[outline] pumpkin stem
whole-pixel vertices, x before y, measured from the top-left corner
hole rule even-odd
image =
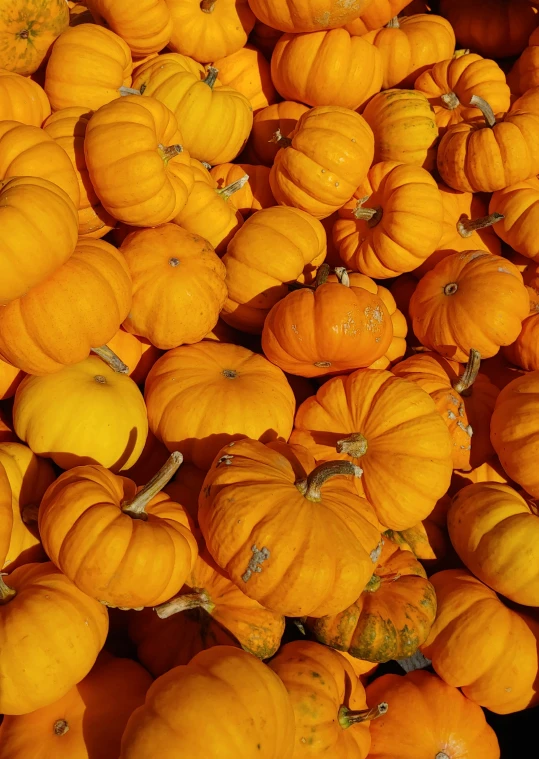
[[[445,285],[443,291],[445,295],[454,295],[458,290],[458,285],[456,282],[452,282]]]
[[[460,49],[455,51],[453,55],[453,59],[457,59],[469,54],[470,54],[470,49]]]
[[[16,595],[16,591],[8,586],[6,584],[3,579],[3,576],[7,576],[7,573],[0,572],[0,605],[3,605],[9,602]]]
[[[153,608],[159,618],[164,619],[169,617],[175,614],[189,609],[198,608],[203,608],[209,612],[215,607],[211,600],[206,591],[202,590],[197,592],[179,595],[166,602]]]
[[[441,95],[441,99],[444,107],[450,110],[453,110],[459,107],[460,103],[457,95],[453,92],[448,92],[450,93],[445,93]]]
[[[344,729],[346,729],[353,725],[367,721],[371,721],[387,713],[388,709],[388,705],[385,701],[369,709],[352,711],[343,705],[339,708],[338,716],[339,724]]]
[[[203,161],[199,162],[209,171],[210,171],[212,167],[210,163]]]
[[[179,144],[168,146],[164,146],[159,142],[158,149],[159,153],[162,159],[166,163],[178,155],[183,152],[183,147]]]
[[[466,396],[471,395],[472,386],[477,377],[479,371],[481,359],[481,355],[478,350],[471,348],[469,354],[469,358],[463,373],[461,377],[453,383],[453,389],[461,395]]]
[[[249,179],[249,175],[245,174],[234,182],[227,186],[221,189],[216,190],[217,194],[219,194],[225,201],[229,199],[233,194],[242,189]]]
[[[212,89],[217,79],[218,73],[218,69],[213,66],[208,66],[206,78],[202,81],[206,84]],[[214,0],[213,5],[215,4],[215,0]],[[211,12],[210,10],[205,12]],[[213,6],[212,9],[213,11]]]
[[[183,455],[177,451],[172,453],[167,461],[157,473],[132,499],[122,503],[122,511],[133,518],[146,519],[146,507],[153,497],[163,489],[179,468],[183,460]]]
[[[444,752],[438,752],[435,757],[435,759],[450,759],[450,757]]]
[[[340,284],[350,288],[350,280],[348,272],[345,267],[335,267],[334,271]]]
[[[216,2],[216,0],[201,0],[200,7],[201,11],[205,13],[212,13],[214,10]]]
[[[307,500],[314,502],[321,502],[321,488],[327,480],[335,476],[342,475],[351,475],[355,477],[361,477],[363,472],[361,468],[351,462],[345,461],[329,461],[319,465],[310,473],[306,479],[297,481],[295,484],[297,488]]]
[[[464,238],[472,236],[473,232],[482,229],[489,227],[505,218],[504,215],[499,213],[493,213],[475,220],[468,219],[466,215],[462,214],[457,223],[457,230],[460,236]]]
[[[473,95],[470,100],[470,105],[478,108],[482,113],[485,119],[486,123],[488,127],[493,128],[496,124],[496,119],[493,111],[490,105],[482,98],[478,96]]]
[[[326,283],[330,273],[330,266],[326,263],[322,263],[317,272],[315,282],[315,289]]]
[[[359,220],[367,221],[370,228],[374,227],[381,221],[383,214],[383,210],[381,207],[375,208],[365,208],[361,205],[368,200],[370,196],[367,196],[358,200],[356,207],[352,212],[354,217]]]
[[[395,16],[387,23],[386,28],[400,28],[400,25],[399,20],[397,16]]]
[[[276,143],[279,147],[284,148],[288,147],[292,144],[292,140],[288,137],[284,137],[278,128],[274,133],[272,137],[269,141],[271,143]]]
[[[136,95],[141,95],[143,91],[128,87],[122,86],[117,89],[118,90],[121,96]]]
[[[103,345],[90,349],[97,355],[115,372],[125,374],[129,374],[129,368],[107,345]]]
[[[379,590],[381,585],[387,583],[394,582],[400,579],[401,575],[400,573],[392,573],[381,577],[375,574],[374,573],[365,587],[363,592],[369,592],[373,593]]]
[[[367,440],[361,433],[354,433],[338,441],[337,440],[336,449],[338,453],[344,453],[354,458],[359,458],[367,452],[368,445]]]
[[[53,731],[54,735],[58,736],[62,736],[66,734],[69,730],[69,725],[67,721],[62,719],[56,721],[53,727]]]

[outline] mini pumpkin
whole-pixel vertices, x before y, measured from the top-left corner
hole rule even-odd
[[[11,120],[30,125],[40,127],[51,112],[51,107],[48,99],[42,87],[31,79],[10,71],[0,69],[0,120]]]
[[[527,47],[523,51],[512,67],[508,74],[508,84],[510,85],[512,93],[516,95],[524,95],[531,89],[539,86],[539,35],[536,28],[530,36]]]
[[[259,111],[254,115],[253,126],[247,147],[251,160],[271,167],[277,153],[280,148],[278,144],[273,138],[277,131],[286,138],[294,130],[300,117],[310,109],[304,104],[285,100],[268,106]]]
[[[376,2],[371,1],[366,7],[363,8],[358,18],[354,19],[346,25],[351,34],[358,35],[363,35],[370,31],[379,29],[389,23],[391,19],[398,15],[409,4],[409,0],[376,0]]]
[[[234,191],[231,204],[245,217],[263,208],[267,208],[276,205],[274,200],[269,181],[270,169],[263,165],[225,163],[212,168],[210,172],[211,176],[217,184],[217,189],[222,190],[237,182],[247,175],[248,179],[240,188]]]
[[[270,66],[263,54],[253,45],[249,44],[230,55],[216,60],[212,63],[219,72],[219,79],[221,83],[238,91],[248,99],[254,113],[278,101],[279,97],[272,81]]]
[[[87,5],[95,19],[110,28],[128,44],[133,56],[139,57],[158,52],[169,43],[172,32],[172,21],[166,0],[144,0],[138,3],[135,14],[128,0],[86,0]]]
[[[502,218],[495,228],[496,234],[516,251],[530,259],[539,261],[539,245],[532,231],[539,218],[539,180],[534,176],[526,180],[512,184],[492,194],[489,207],[490,213],[500,214]]]
[[[9,70],[25,76],[30,75],[38,69],[45,58],[50,48],[61,33],[65,30],[69,23],[69,8],[65,0],[50,0],[45,7],[39,1],[31,0],[20,5],[11,3],[4,4],[0,12],[0,37],[3,41],[0,56],[0,68]]]
[[[333,0],[317,0],[308,4],[295,0],[288,2],[284,0],[250,0],[250,5],[257,18],[267,25],[283,32],[299,33],[304,32],[313,32],[340,27],[352,21],[370,5],[370,0],[353,0],[348,6]]]

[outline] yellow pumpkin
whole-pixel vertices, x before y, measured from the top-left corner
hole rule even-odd
[[[30,75],[38,69],[55,40],[69,24],[69,7],[65,0],[49,0],[45,3],[40,0],[25,0],[25,2],[2,2],[0,9],[0,67],[24,75]]]
[[[273,84],[271,76],[270,65],[261,52],[252,45],[247,45],[231,55],[215,60],[213,64],[219,71],[219,79],[223,85],[230,86],[245,96],[251,104],[254,113],[263,108],[275,103],[280,99]]]
[[[86,0],[86,4],[97,21],[105,24],[123,39],[129,46],[134,56],[144,56],[161,50],[169,43],[172,32],[172,20],[167,4],[165,0],[137,0],[135,8],[130,0]]]
[[[40,127],[51,111],[49,100],[42,87],[31,79],[10,71],[0,69],[0,120],[13,120],[25,124]]]

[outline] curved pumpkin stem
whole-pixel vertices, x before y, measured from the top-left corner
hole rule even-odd
[[[321,499],[321,488],[327,480],[335,476],[342,475],[351,475],[355,477],[361,477],[363,470],[359,467],[351,462],[345,461],[331,461],[319,465],[310,473],[306,479],[297,481],[295,484],[297,488],[308,501],[319,502]]]
[[[174,475],[180,466],[183,460],[183,455],[177,451],[172,453],[167,461],[157,473],[132,499],[122,503],[122,511],[133,518],[140,519],[147,519],[146,507],[153,497],[162,490]]]
[[[335,267],[334,271],[340,284],[350,288],[350,278],[346,267]]]
[[[245,174],[234,182],[221,189],[217,189],[216,191],[225,201],[229,199],[233,194],[242,189],[249,179],[249,174]]]
[[[468,219],[464,213],[457,222],[457,230],[460,236],[464,238],[470,237],[475,231],[489,227],[503,219],[504,219],[504,215],[496,212],[474,220]]]
[[[463,373],[461,377],[453,383],[453,389],[461,395],[466,396],[471,394],[473,384],[477,377],[479,371],[481,359],[481,354],[474,348],[470,349],[469,358]]]
[[[217,79],[218,73],[218,69],[213,66],[208,66],[206,78],[202,81],[206,84],[212,89]],[[213,4],[215,4],[215,0],[214,0]],[[210,10],[205,12],[211,12]],[[213,11],[213,6],[212,9]]]
[[[273,133],[272,138],[268,142],[277,144],[280,148],[284,148],[288,147],[292,144],[292,140],[288,137],[283,136],[279,128]]]
[[[337,440],[336,449],[338,453],[344,453],[354,458],[359,458],[367,452],[368,446],[367,439],[360,433],[354,433],[338,441]]]
[[[164,619],[186,610],[196,608],[203,608],[209,613],[214,607],[209,596],[205,590],[201,590],[193,593],[182,594],[173,598],[167,602],[153,608],[159,618]]]
[[[166,163],[173,158],[184,151],[182,145],[177,144],[169,146],[164,146],[161,144],[158,145],[158,150],[161,157]]]
[[[136,95],[141,95],[143,91],[128,87],[122,86],[117,89],[118,90],[121,96]]]
[[[445,108],[450,109],[448,110],[453,110],[459,107],[460,102],[457,96],[453,91],[448,93],[443,93],[440,97]]]
[[[485,119],[486,123],[488,127],[493,128],[496,124],[496,119],[493,111],[490,105],[482,98],[478,96],[473,95],[470,100],[470,105],[478,108],[482,113]]]
[[[352,213],[355,218],[359,220],[367,221],[370,228],[374,227],[381,221],[383,214],[383,210],[381,207],[373,208],[364,208],[363,204],[368,200],[370,196],[366,196],[363,198],[359,199],[355,208]]]
[[[386,702],[382,702],[376,706],[369,709],[352,711],[343,705],[339,708],[338,716],[339,724],[344,730],[355,724],[367,721],[371,721],[387,713],[388,709],[388,705]]]
[[[90,349],[97,355],[112,369],[117,373],[129,374],[129,368],[107,345],[103,345]]]
[[[3,579],[4,576],[7,576],[7,573],[0,573],[0,605],[6,604],[10,602],[16,594],[16,591],[8,586],[6,584]]]

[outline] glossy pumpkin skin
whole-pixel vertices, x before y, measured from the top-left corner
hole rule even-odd
[[[220,317],[231,326],[253,334],[260,334],[266,317],[271,307],[288,294],[287,283],[297,281],[308,284],[313,281],[318,267],[324,260],[326,253],[326,235],[322,224],[305,211],[289,207],[274,207],[258,211],[247,220],[229,244],[223,260],[227,270],[228,297]]]
[[[122,255],[110,244],[100,240],[80,239],[70,259],[46,280],[0,311],[0,353],[10,362],[29,374],[40,375],[56,372],[64,366],[77,363],[88,357],[92,348],[101,346],[112,338],[129,312],[132,299],[132,284],[128,267]]]
[[[255,440],[239,440],[222,448],[206,476],[199,500],[199,522],[208,549],[216,562],[247,595],[273,611],[289,616],[321,616],[342,611],[358,596],[372,574],[373,562],[371,555],[380,542],[379,525],[367,501],[359,499],[351,477],[335,477],[326,481],[315,499],[308,488],[304,495],[295,483],[305,480],[315,466],[314,460],[303,448],[298,451],[290,446],[267,447]],[[295,516],[292,531],[282,528],[291,509]],[[257,491],[257,499],[253,501],[253,488]],[[295,536],[291,545],[291,533]]]
[[[534,176],[526,180],[514,183],[494,193],[491,197],[489,207],[489,213],[501,213],[505,217],[495,225],[495,230],[499,237],[516,251],[535,261],[539,261],[539,245],[531,231],[539,219],[539,180]]]
[[[337,652],[315,642],[306,640],[298,640],[285,644],[269,666],[280,677],[288,692],[294,709],[296,728],[294,757],[319,757],[327,753],[336,759],[365,759],[370,749],[370,721],[365,721],[347,725],[344,721],[346,710],[359,711],[366,709],[366,697],[364,688],[350,664]]]
[[[308,626],[319,642],[336,649],[346,651],[355,657],[367,661],[380,662],[411,657],[427,638],[436,615],[436,595],[422,565],[410,551],[404,551],[385,538],[382,550],[373,574],[365,588],[354,603],[339,614],[308,621]]]
[[[261,759],[291,759],[293,755],[294,733],[294,713],[284,685],[274,673],[255,657],[240,649],[228,646],[216,646],[195,656],[188,665],[175,668],[158,679],[149,689],[145,704],[133,713],[124,732],[120,759],[149,759],[157,754],[164,759],[173,759],[179,752],[194,757],[196,752],[221,753],[223,759],[251,759],[255,755]],[[195,716],[207,712],[214,716],[205,731],[204,744],[201,748],[199,726]],[[223,734],[221,724],[229,724],[228,732]]]
[[[183,144],[175,115],[157,99],[135,95],[130,95],[103,106],[93,114],[87,127],[84,145],[86,163],[91,181],[103,207],[115,218],[133,226],[155,226],[172,220],[184,206],[194,182],[189,153],[184,149],[170,157],[165,148]]]
[[[200,0],[166,0],[171,16],[173,25],[171,38],[168,46],[171,50],[190,57],[202,63],[207,63],[231,55],[244,47],[255,22],[255,17],[246,0],[207,0],[202,7]]]
[[[272,139],[278,129],[283,136],[288,137],[294,130],[300,117],[310,109],[304,104],[287,100],[267,106],[254,115],[253,126],[247,148],[250,154],[250,159],[269,167],[273,165],[275,157],[280,148]]]
[[[282,0],[250,0],[250,5],[257,18],[265,24],[280,31],[292,33],[313,32],[341,27],[357,18],[370,4],[373,0],[354,0],[349,4],[345,5],[334,0],[312,0],[308,3],[303,3],[296,0],[289,2]]]
[[[364,182],[357,188],[352,199],[338,211],[338,218],[333,227],[333,238],[343,262],[351,268],[374,278],[388,278],[417,268],[436,248],[440,241],[443,230],[443,207],[441,195],[434,180],[428,172],[419,166],[388,161],[375,164],[370,170]],[[378,212],[370,219],[357,218],[354,212],[362,207]]]
[[[499,351],[501,345],[509,345],[518,337],[522,322],[529,312],[529,295],[518,269],[506,259],[481,251],[470,251],[463,253],[455,253],[446,257],[420,280],[410,301],[410,311],[413,321],[414,333],[424,346],[439,353],[444,357],[461,362],[467,361],[470,349],[475,347],[484,359],[493,356]]]
[[[382,86],[383,68],[382,57],[377,49],[363,38],[350,35],[344,28],[301,34],[294,33],[283,35],[277,43],[271,58],[271,72],[273,81],[278,91],[286,100],[299,101],[312,106],[339,106],[354,110],[363,106]]]
[[[348,376],[333,378],[320,387],[316,395],[304,401],[298,409],[290,442],[306,446],[318,462],[336,459],[351,460],[363,469],[363,475],[356,483],[356,488],[372,505],[381,524],[388,528],[400,530],[410,527],[428,516],[435,504],[447,492],[452,470],[452,447],[450,435],[431,398],[424,390],[386,371],[367,369],[360,369]],[[359,456],[361,446],[353,446],[336,454],[336,442],[361,432],[367,442],[367,451]]]
[[[141,393],[131,378],[115,372],[96,356],[92,356],[79,363],[42,377],[28,375],[17,390],[14,408],[14,424],[17,434],[36,454],[50,458],[64,470],[84,464],[99,464],[115,472],[127,469],[135,463],[143,450],[148,428],[146,410]]]
[[[384,700],[390,705],[386,716],[371,723],[371,749],[368,756],[373,759],[394,759],[395,744],[399,746],[399,757],[405,759],[499,759],[500,751],[496,735],[493,729],[487,724],[483,710],[463,696],[459,691],[428,671],[419,670],[407,673],[404,677],[387,673],[366,687],[367,703],[372,707]]]
[[[312,377],[345,372],[364,366],[368,366],[384,356],[390,345],[393,335],[391,317],[382,299],[365,289],[329,282],[319,286],[313,291],[307,288],[296,290],[274,305],[266,318],[262,334],[262,348],[267,358],[286,372],[305,377]]]
[[[445,132],[449,126],[465,121],[481,118],[481,112],[475,107],[470,105],[471,96],[476,95],[488,101],[495,113],[507,112],[510,107],[510,91],[503,71],[496,62],[474,53],[470,53],[454,58],[451,53],[446,60],[441,60],[419,75],[414,83],[414,88],[424,94],[432,105],[441,135]],[[448,96],[445,101],[442,96]]]
[[[536,705],[539,700],[537,691],[538,669],[537,638],[539,634],[539,623],[522,609],[516,610],[505,605],[494,592],[464,569],[455,569],[435,573],[430,579],[435,588],[438,602],[437,616],[428,639],[421,650],[430,659],[437,674],[450,685],[461,688],[463,694],[472,701],[498,714],[508,714]]]
[[[211,176],[217,184],[217,189],[222,189],[239,180],[246,174],[249,178],[245,185],[231,196],[231,203],[245,218],[256,211],[276,205],[275,200],[271,191],[269,180],[270,169],[264,165],[225,163],[212,168],[210,172]]]
[[[137,5],[135,15],[131,4],[126,0],[87,0],[87,6],[98,21],[102,21],[128,44],[133,56],[141,57],[161,50],[169,43],[172,32],[172,20],[165,0],[144,0]]]
[[[123,324],[124,330],[148,339],[156,347],[165,350],[187,343],[197,343],[214,327],[227,295],[225,281],[226,269],[206,240],[181,228],[175,224],[167,224],[156,228],[134,231],[127,236],[120,248],[133,280],[133,302]]]
[[[104,606],[82,593],[51,563],[28,564],[12,571],[6,584],[17,593],[0,607],[0,637],[3,653],[0,670],[4,683],[0,700],[0,710],[7,715],[20,715],[48,705],[62,697],[90,671],[105,641],[108,630],[108,613]],[[20,655],[27,666],[21,667]],[[48,646],[42,647],[45,639]]]
[[[25,76],[29,75],[37,70],[55,41],[69,24],[69,9],[65,0],[51,0],[44,5],[40,0],[30,0],[21,5],[15,2],[4,3],[0,13],[0,68],[12,71]]]
[[[269,63],[261,52],[254,45],[249,44],[230,55],[216,60],[212,63],[218,70],[219,79],[223,85],[229,86],[241,93],[249,100],[254,113],[278,101],[279,97],[272,81]]]
[[[358,186],[364,181],[373,159],[374,141],[371,129],[362,116],[346,108],[331,106],[321,106],[310,110],[300,118],[294,132],[290,135],[291,143],[277,153],[270,175],[270,182],[273,195],[279,204],[296,207],[320,219],[330,215],[350,199]]]
[[[151,431],[172,451],[179,450],[185,458],[206,471],[221,447],[231,441],[245,436],[267,442],[278,439],[287,440],[292,429],[295,399],[282,371],[264,358],[240,346],[205,341],[194,345],[175,348],[158,360],[148,375],[145,386],[145,397]]]
[[[103,105],[121,97],[121,87],[131,87],[132,60],[129,48],[125,41],[111,30],[95,24],[82,24],[66,30],[55,45],[47,65],[45,81],[45,91],[54,110],[77,106],[95,111]]]
[[[25,124],[40,127],[45,119],[50,115],[51,107],[48,99],[42,87],[31,79],[0,68],[0,120],[12,120]]]
[[[375,145],[374,163],[385,161],[394,161],[421,166],[430,172],[436,166],[436,148],[438,137],[438,128],[433,109],[424,94],[414,90],[391,89],[374,96],[362,114],[374,133]]]

